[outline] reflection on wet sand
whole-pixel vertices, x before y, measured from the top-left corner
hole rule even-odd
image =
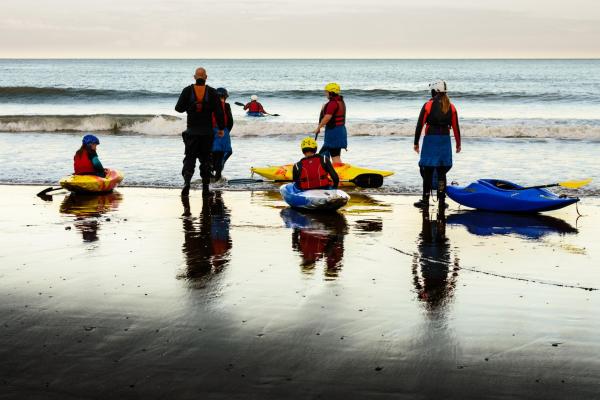
[[[100,195],[88,195],[71,193],[65,197],[60,207],[61,214],[69,214],[76,217],[74,224],[77,230],[81,232],[84,242],[92,242],[98,240],[98,231],[100,227],[99,217],[105,214],[117,209],[122,199],[121,193],[116,192]]]
[[[336,213],[321,214],[315,213],[305,213],[286,207],[281,213],[285,226],[292,229],[292,249],[300,254],[302,258],[302,271],[307,274],[313,272],[316,263],[321,259],[325,259],[325,278],[337,278],[343,265],[344,247],[344,237],[348,232],[348,226],[345,218],[342,214]]]
[[[517,235],[529,239],[538,239],[551,234],[576,234],[578,230],[565,221],[561,219],[545,215],[540,215],[536,214],[530,215],[509,214],[480,211],[471,210],[471,211],[458,212],[448,216],[448,224],[465,226],[470,233],[479,236],[506,235]]]
[[[446,234],[446,220],[444,211],[442,208],[437,214],[437,218],[432,220],[427,209],[422,212],[422,229],[418,241],[418,255],[414,257],[412,268],[414,285],[419,299],[424,303],[427,310],[432,312],[438,310],[443,312],[445,307],[450,303],[455,290],[459,267],[457,257],[451,262],[450,244]],[[449,267],[453,264],[453,268]]]
[[[182,197],[184,212],[182,216],[184,235],[184,242],[182,248],[186,261],[186,270],[182,276],[190,280],[202,280],[220,272],[226,267],[230,260],[230,251],[232,247],[232,241],[230,235],[230,213],[224,203],[221,192],[215,192],[214,196],[203,199],[201,212],[199,217],[192,217],[189,197]]]

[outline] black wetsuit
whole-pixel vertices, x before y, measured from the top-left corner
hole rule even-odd
[[[213,151],[212,156],[212,160],[213,168],[215,172],[215,179],[220,179],[225,164],[228,158],[232,155],[232,151]],[[231,133],[234,123],[233,117],[230,105],[229,103],[224,103],[224,118],[226,122],[225,128]],[[213,119],[213,124],[215,122]]]
[[[183,140],[185,145],[185,156],[183,162],[182,176],[184,177],[185,184],[189,185],[195,169],[196,159],[200,161],[200,172],[204,186],[209,183],[211,167],[210,159],[213,141],[213,112],[215,117],[217,127],[222,130],[224,127],[223,111],[220,105],[220,100],[215,89],[206,85],[204,95],[202,99],[197,99],[193,88],[194,84],[183,89],[175,108],[176,111],[182,113],[187,112],[187,130],[182,133]],[[198,112],[198,106],[201,102],[201,110]]]

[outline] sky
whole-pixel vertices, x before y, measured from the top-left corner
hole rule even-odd
[[[420,1],[388,0],[170,0],[0,0],[0,58],[342,58],[600,58],[600,0],[438,0]]]

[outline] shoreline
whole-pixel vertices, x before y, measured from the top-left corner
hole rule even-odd
[[[566,287],[600,288],[599,258],[600,200],[590,199],[587,215],[577,219],[574,209],[564,209],[541,216],[472,218],[474,212],[458,211],[453,202],[444,217],[432,211],[426,217],[411,206],[416,196],[358,195],[341,213],[327,216],[299,213],[286,207],[276,192],[223,191],[204,201],[196,191],[184,202],[176,189],[120,188],[111,195],[78,197],[56,195],[50,203],[37,198],[31,186],[0,185],[0,198],[3,251],[0,255],[0,370],[5,398],[42,398],[46,399],[105,398],[262,398],[410,398],[425,396],[453,399],[510,398],[592,398],[600,391],[599,320],[592,317],[600,304],[600,291]]]

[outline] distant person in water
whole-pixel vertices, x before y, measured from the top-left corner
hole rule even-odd
[[[301,147],[304,157],[297,163],[293,166],[293,179],[297,187],[302,190],[318,189],[323,188],[337,188],[339,184],[339,178],[329,159],[321,154],[317,154],[317,143],[312,137],[307,137],[301,141]]]
[[[226,100],[229,96],[228,91],[224,88],[217,88],[216,91],[219,97],[224,119],[224,133],[221,137],[218,133],[218,127],[214,113],[213,116],[213,123],[214,139],[212,149],[212,162],[214,173],[215,180],[220,180],[222,177],[222,172],[227,159],[231,156],[232,152],[230,133],[234,123],[230,105]]]
[[[221,138],[224,134],[225,123],[222,104],[215,89],[206,85],[207,75],[205,68],[197,68],[194,75],[195,84],[188,86],[182,90],[175,108],[178,113],[187,112],[187,129],[182,134],[185,147],[185,156],[183,162],[182,175],[184,179],[184,186],[181,193],[182,196],[188,196],[191,182],[194,172],[197,158],[200,163],[200,173],[202,180],[202,193],[204,197],[210,195],[209,185],[211,176],[211,153],[213,146],[213,118],[216,129],[216,135]]]
[[[341,91],[340,85],[336,83],[328,83],[325,87],[325,94],[328,100],[323,106],[319,118],[319,123],[314,132],[317,136],[324,126],[325,130],[324,144],[321,148],[320,153],[331,157],[333,164],[337,164],[342,163],[341,158],[341,149],[347,149],[347,131],[345,126],[346,116],[346,106],[343,97],[340,95]]]
[[[94,135],[88,134],[83,137],[81,146],[74,155],[74,175],[94,175],[102,177],[106,176],[107,171],[103,166],[98,157],[96,150],[97,147],[100,143],[99,139]]]
[[[266,115],[270,115],[270,114],[266,112],[264,108],[260,102],[258,102],[258,96],[256,95],[252,95],[251,97],[251,101],[248,103],[244,105],[243,109],[247,111],[247,115],[260,117]]]
[[[452,129],[455,138],[456,154],[461,152],[461,138],[457,111],[447,95],[447,85],[445,81],[439,80],[429,84],[432,98],[424,104],[421,110],[415,132],[414,145],[414,151],[420,155],[419,167],[423,182],[423,190],[422,199],[413,205],[422,209],[428,207],[430,194],[432,190],[434,171],[437,176],[436,188],[439,205],[445,208],[446,175],[453,165],[450,129]],[[422,147],[420,150],[419,141],[423,130],[424,134]]]

